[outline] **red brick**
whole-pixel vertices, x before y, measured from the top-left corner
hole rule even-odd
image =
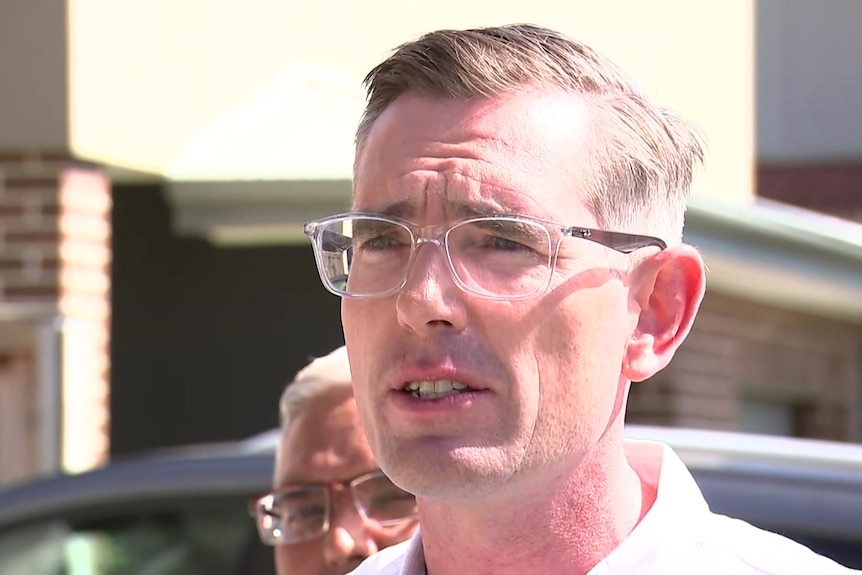
[[[60,259],[54,256],[49,256],[40,258],[40,268],[48,270],[55,270],[60,268],[61,263]]]
[[[10,230],[5,233],[5,241],[7,245],[20,244],[57,244],[60,240],[60,231],[56,229],[52,230]]]
[[[35,285],[33,286],[21,285],[19,286],[4,286],[3,293],[5,301],[9,302],[22,301],[34,301],[55,300],[59,294],[59,285]]]
[[[26,208],[23,204],[15,202],[16,203],[0,203],[0,218],[7,217],[20,217],[24,215],[26,211]]]
[[[759,165],[757,169],[757,191],[758,195],[800,207],[848,219],[862,220],[862,161],[838,164],[774,165]]]
[[[24,269],[25,265],[23,258],[9,257],[0,257],[0,272],[5,271],[19,271]]]
[[[58,203],[54,202],[55,203],[43,203],[40,207],[39,213],[43,216],[50,217],[57,217],[60,213],[60,207]]]
[[[38,154],[15,152],[2,152],[0,155],[0,168],[5,164],[16,166],[16,165],[37,163],[41,164],[50,163],[64,163],[70,161],[70,155],[63,153],[50,152],[48,153],[42,152]]]
[[[44,176],[31,178],[18,176],[14,177],[7,176],[4,184],[7,190],[29,190],[41,188],[42,189],[57,189],[59,184],[59,178],[55,176],[47,177]]]

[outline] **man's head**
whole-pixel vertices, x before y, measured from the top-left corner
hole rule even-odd
[[[625,403],[630,382],[645,379],[665,366],[689,330],[704,290],[703,264],[696,251],[680,242],[685,202],[701,149],[691,128],[670,112],[652,104],[615,66],[589,48],[552,31],[526,26],[436,32],[404,45],[368,75],[368,107],[357,134],[353,209],[380,215],[310,224],[322,277],[330,290],[343,295],[342,316],[360,416],[381,467],[400,485],[423,498],[460,502],[461,507],[566,487],[588,489],[608,479],[610,461],[619,457]]]
[[[412,497],[396,488],[380,473],[360,426],[352,389],[348,362],[345,350],[342,346],[328,355],[315,360],[300,372],[285,390],[280,401],[281,431],[273,484],[274,492],[260,500],[257,506],[258,525],[264,542],[276,545],[275,556],[278,573],[285,575],[343,575],[358,565],[361,560],[380,549],[406,539],[415,529],[415,505]]]
[[[434,98],[464,101],[499,98],[529,91],[556,90],[579,96],[589,112],[589,158],[572,156],[572,161],[587,161],[590,169],[580,174],[580,198],[594,214],[600,226],[607,229],[622,229],[658,235],[670,243],[676,243],[681,236],[686,199],[691,185],[693,168],[703,157],[697,134],[672,111],[651,104],[638,86],[612,62],[588,46],[552,30],[526,25],[470,30],[444,30],[431,33],[403,45],[366,75],[368,102],[356,136],[358,151],[355,167],[358,176],[362,175],[362,150],[377,119],[399,97],[408,93]]]

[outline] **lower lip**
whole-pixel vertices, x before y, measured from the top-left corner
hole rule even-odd
[[[474,404],[478,398],[488,394],[484,391],[465,391],[460,393],[434,399],[421,399],[408,392],[402,391],[394,391],[389,394],[388,399],[396,409],[417,414],[430,414],[444,413],[468,408]]]

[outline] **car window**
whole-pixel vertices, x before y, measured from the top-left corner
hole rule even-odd
[[[229,505],[200,505],[182,508],[103,514],[95,517],[55,519],[0,533],[0,574],[10,575],[234,575],[239,556],[248,545],[249,519],[242,505],[235,502]]]

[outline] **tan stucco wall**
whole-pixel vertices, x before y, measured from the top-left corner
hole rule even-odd
[[[260,0],[147,0],[69,0],[69,89],[70,145],[79,155],[113,164],[191,179],[341,177],[349,173],[352,130],[363,99],[359,86],[363,73],[400,42],[434,28],[530,22],[556,27],[596,46],[636,76],[656,100],[679,110],[696,122],[709,142],[708,163],[697,189],[724,196],[750,194],[753,159],[753,1],[707,2],[692,0],[629,1],[584,1],[440,0],[430,9],[408,11],[395,0],[343,1],[335,14],[330,3]],[[245,153],[225,153],[230,145]],[[334,119],[325,111],[340,108]],[[327,161],[313,158],[327,151]]]

